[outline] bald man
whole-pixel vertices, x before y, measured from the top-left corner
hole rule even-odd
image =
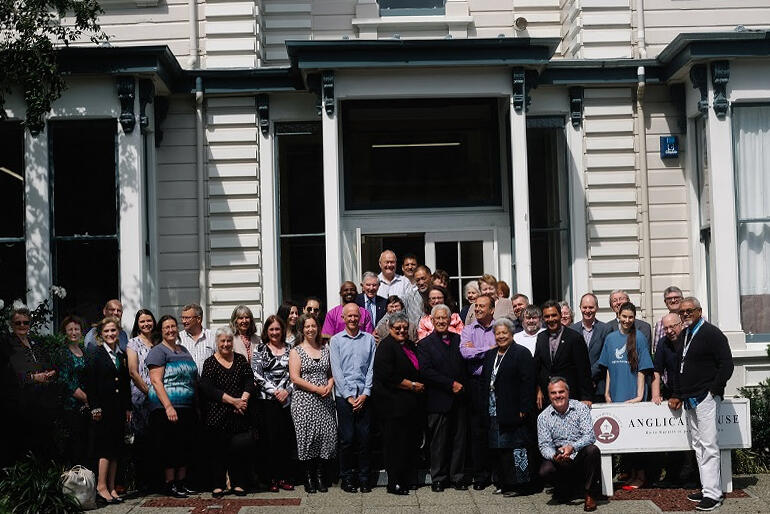
[[[392,295],[399,296],[404,302],[408,302],[407,294],[412,288],[411,282],[405,277],[396,273],[397,258],[395,253],[391,250],[386,250],[381,253],[378,261],[381,271],[377,277],[380,283],[377,295],[386,299]]]
[[[102,313],[104,317],[114,317],[120,321],[122,319],[123,309],[122,303],[117,299],[109,299],[103,308]],[[87,350],[96,347],[96,327],[92,327],[84,338],[84,344]],[[127,345],[129,339],[127,333],[123,330],[121,325],[119,333],[119,347],[125,353]]]

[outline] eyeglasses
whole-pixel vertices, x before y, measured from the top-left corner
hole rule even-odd
[[[312,312],[316,312],[316,313],[320,312],[320,308],[308,307],[310,306],[306,307],[305,308],[305,312],[309,313]]]
[[[679,311],[680,316],[687,316],[701,309],[693,308],[691,309],[683,309]]]
[[[395,326],[391,329],[395,332],[407,332],[408,330],[408,326]]]
[[[183,321],[190,321],[196,318],[200,318],[200,316],[196,316],[198,315],[194,316],[182,316],[181,319]]]
[[[28,326],[31,324],[30,320],[25,320],[21,321],[17,321],[13,322],[13,325],[16,326]]]
[[[671,297],[668,297],[663,300],[668,303],[677,303],[681,302],[682,298],[681,296],[675,296]]]
[[[681,325],[681,322],[680,322],[670,326],[665,326],[663,327],[664,331],[674,330],[677,327]]]

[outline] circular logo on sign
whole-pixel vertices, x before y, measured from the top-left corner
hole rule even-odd
[[[596,420],[593,426],[593,430],[597,441],[601,443],[608,444],[616,440],[619,435],[620,427],[617,421],[611,417],[607,416],[603,416]]]

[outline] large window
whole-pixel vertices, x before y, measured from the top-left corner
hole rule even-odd
[[[6,302],[16,299],[26,300],[25,220],[24,130],[20,122],[0,122],[0,199],[2,199],[2,216],[0,216],[0,268],[4,277],[0,281],[0,299]]]
[[[706,116],[700,116],[695,121],[697,188],[699,215],[699,227],[700,241],[702,245],[705,265],[706,291],[706,304],[709,313],[713,313],[711,300],[712,286],[715,282],[714,274],[716,269],[713,261],[711,221],[710,191],[709,178],[710,172],[709,167],[706,122]]]
[[[533,303],[540,304],[549,299],[563,300],[569,298],[571,254],[569,240],[569,187],[564,159],[566,148],[564,141],[563,118],[530,118],[528,122],[527,139],[530,221]]]
[[[342,103],[345,209],[350,210],[413,208],[438,208],[501,205],[500,136],[497,99],[428,99],[418,100],[347,101]]]
[[[441,15],[445,14],[445,0],[378,0],[381,16],[408,15]]]
[[[93,322],[100,316],[102,306],[107,299],[119,297],[119,244],[118,235],[119,221],[116,146],[116,120],[100,120],[54,121],[49,123],[51,169],[51,223],[54,284],[65,287],[68,293],[66,298],[59,302],[56,314],[59,319],[70,313],[78,314]]]
[[[283,299],[291,299],[300,303],[305,296],[318,295],[325,290],[325,236],[323,186],[322,140],[319,123],[295,124],[276,123],[278,153],[278,196],[280,224],[280,261],[281,292]]]
[[[745,332],[760,339],[770,338],[770,105],[754,105],[750,106],[736,106],[733,111],[738,249],[742,325]]]

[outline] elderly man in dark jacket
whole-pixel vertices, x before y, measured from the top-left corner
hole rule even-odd
[[[446,305],[441,304],[433,307],[431,317],[435,330],[419,342],[417,351],[422,377],[426,385],[428,428],[431,435],[431,444],[430,448],[432,489],[435,493],[443,491],[450,478],[455,488],[459,490],[467,490],[467,485],[464,479],[464,473],[467,427],[467,398],[464,385],[467,371],[466,363],[459,351],[460,335],[448,331],[451,312]]]

